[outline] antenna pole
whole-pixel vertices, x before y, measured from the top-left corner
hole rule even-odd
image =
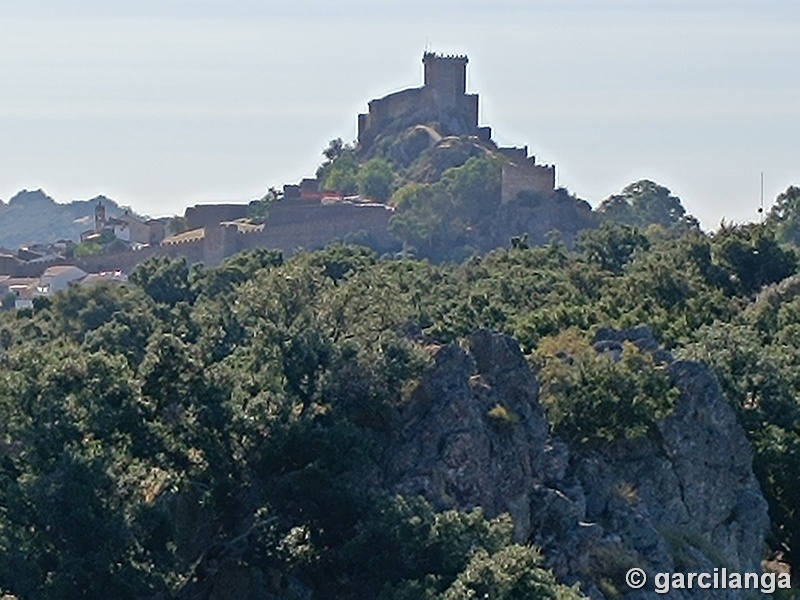
[[[764,218],[764,173],[765,172],[761,171],[760,176],[760,206],[758,211],[760,216],[760,221],[763,222]]]

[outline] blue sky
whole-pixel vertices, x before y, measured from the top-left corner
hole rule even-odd
[[[8,0],[0,8],[0,198],[7,200],[21,188],[42,188],[61,202],[104,194],[151,216],[182,212],[185,205],[211,201],[248,201],[269,188],[313,173],[328,139],[354,139],[357,115],[371,98],[421,83],[423,49],[469,54],[468,88],[481,96],[481,122],[492,126],[498,143],[529,146],[542,162],[557,164],[558,182],[595,205],[633,180],[651,178],[673,190],[708,229],[723,220],[741,222],[757,218],[760,172],[764,170],[766,204],[790,184],[800,184],[800,4],[787,1],[578,0],[470,2],[409,0],[405,2],[208,0],[98,1]]]

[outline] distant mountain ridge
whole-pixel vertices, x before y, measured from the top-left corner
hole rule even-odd
[[[94,208],[98,201],[102,201],[106,208],[106,216],[117,217],[123,213],[123,209],[113,200],[101,195],[87,200],[77,200],[67,203],[59,203],[40,189],[34,191],[22,190],[15,195],[6,203],[0,200],[0,246],[13,249],[28,244],[52,242],[61,239],[79,240],[81,232],[94,227]]]

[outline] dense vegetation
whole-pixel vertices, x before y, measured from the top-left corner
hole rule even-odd
[[[189,269],[183,261],[156,260],[142,265],[132,277],[133,285],[72,290],[30,310],[7,313],[1,328],[0,398],[0,588],[21,598],[204,597],[225,586],[239,586],[225,593],[244,598],[249,585],[291,598],[313,589],[319,598],[462,598],[474,593],[510,598],[546,592],[548,597],[577,598],[577,593],[555,583],[533,548],[511,544],[511,525],[506,518],[487,520],[479,511],[435,513],[422,499],[393,497],[360,483],[371,474],[395,407],[404,400],[402,392],[429,362],[424,347],[403,334],[405,324],[423,319],[425,287],[434,294],[437,278],[450,276],[419,262],[380,262],[365,250],[337,247],[284,262],[278,253],[261,251],[232,258],[218,269]]]
[[[396,135],[383,136],[378,153],[375,148],[351,147],[340,139],[332,140],[323,152],[325,160],[316,172],[323,189],[347,196],[358,194],[366,199],[390,204],[396,211],[389,224],[390,233],[402,246],[403,254],[438,261],[461,261],[477,253],[484,253],[503,245],[512,237],[527,234],[533,243],[543,243],[552,229],[557,228],[565,241],[573,243],[579,230],[595,227],[602,217],[623,222],[621,208],[628,206],[628,213],[645,220],[651,217],[664,217],[651,223],[666,223],[666,228],[681,221],[676,228],[697,226],[696,222],[682,218],[683,208],[667,189],[649,181],[639,182],[640,188],[630,194],[626,187],[615,206],[618,210],[600,214],[593,213],[588,203],[561,189],[546,193],[527,191],[505,203],[501,202],[501,182],[503,166],[510,161],[493,142],[482,142],[474,138],[449,136],[433,142],[426,127],[417,126]],[[678,204],[663,215],[656,213],[668,199]]]
[[[581,446],[601,448],[618,437],[649,435],[653,421],[668,413],[676,393],[648,355],[631,351],[619,363],[589,350],[593,332],[604,326],[627,327],[647,322],[671,351],[708,362],[715,369],[753,444],[757,474],[771,505],[771,548],[789,553],[800,545],[800,376],[800,282],[793,277],[798,265],[788,216],[704,235],[679,211],[670,213],[681,227],[612,223],[585,233],[572,250],[556,239],[544,247],[529,247],[525,240],[459,265],[379,257],[362,247],[336,246],[286,259],[268,249],[234,256],[217,268],[189,267],[181,260],[156,259],[141,265],[125,287],[104,286],[71,290],[24,310],[4,313],[0,322],[0,590],[24,598],[204,598],[220,590],[244,598],[255,586],[291,599],[313,591],[318,598],[578,598],[580,592],[556,583],[534,548],[512,543],[508,518],[487,519],[480,511],[438,513],[421,498],[388,495],[375,483],[389,434],[438,343],[459,342],[482,326],[512,334],[541,373],[542,398],[556,433]],[[553,360],[564,349],[574,360]],[[443,190],[459,182],[445,178]]]

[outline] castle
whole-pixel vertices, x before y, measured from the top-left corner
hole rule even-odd
[[[484,141],[490,141],[492,128],[478,126],[478,94],[466,94],[466,67],[468,60],[467,55],[440,55],[425,51],[422,61],[424,65],[424,87],[403,90],[368,102],[368,113],[358,115],[358,142],[362,147],[371,143],[375,135],[388,127],[407,127],[422,123],[436,123],[441,135],[473,135]]]
[[[424,66],[424,87],[406,89],[368,102],[368,113],[358,115],[358,144],[363,149],[373,143],[377,136],[387,132],[396,133],[400,130],[420,124],[433,124],[441,136],[474,136],[481,142],[493,146],[491,139],[492,131],[490,127],[481,127],[478,123],[479,95],[466,93],[466,68],[469,61],[467,55],[441,55],[425,51],[422,61]],[[537,164],[534,156],[529,156],[527,146],[520,147],[493,147],[506,159],[502,171],[502,185],[501,201],[505,204],[516,198],[519,193],[550,194],[555,188],[555,166]]]
[[[362,241],[383,252],[399,250],[399,242],[389,233],[389,222],[394,212],[392,207],[358,198],[344,198],[321,189],[321,181],[309,177],[298,184],[284,186],[284,198],[272,204],[265,225],[249,226],[240,222],[248,216],[248,206],[244,204],[203,205],[187,208],[185,216],[190,231],[164,238],[164,222],[149,221],[142,223],[128,215],[116,220],[107,219],[101,202],[96,207],[94,230],[86,232],[87,240],[112,224],[131,241],[141,242],[138,248],[126,252],[85,257],[77,260],[60,257],[47,263],[23,263],[13,257],[0,257],[0,272],[20,276],[39,276],[47,266],[66,263],[77,264],[86,271],[130,270],[137,264],[153,255],[184,256],[189,261],[215,265],[235,252],[260,247],[278,248],[290,255],[299,248],[313,249],[323,247],[334,239]],[[502,156],[501,203],[507,204],[526,193],[547,197],[555,191],[555,166],[537,164],[534,156],[529,156],[527,147],[498,147],[491,139],[492,129],[478,125],[478,94],[466,94],[466,67],[469,59],[464,55],[443,55],[425,52],[422,61],[424,65],[424,83],[422,87],[403,90],[369,102],[367,113],[358,115],[358,146],[362,151],[383,135],[391,136],[422,124],[431,133],[431,144],[445,147],[450,136],[468,137],[482,151]]]

